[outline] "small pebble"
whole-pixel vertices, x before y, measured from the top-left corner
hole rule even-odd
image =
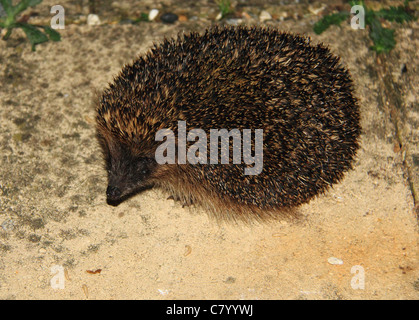
[[[14,221],[10,219],[6,220],[1,224],[1,228],[2,227],[4,231],[8,232],[13,230],[14,226]]]
[[[6,35],[7,31],[7,29],[6,28],[2,28],[0,31],[0,38],[2,38]]]
[[[340,259],[335,257],[330,257],[329,259],[328,257],[328,261],[327,259],[328,263],[329,263],[333,265],[342,265],[343,263],[344,262]]]
[[[323,11],[327,6],[325,4],[321,4],[316,6],[310,5],[309,5],[308,9],[312,14],[317,15]]]
[[[233,277],[230,276],[228,277],[227,278],[224,282],[228,284],[231,284],[236,282],[236,279]]]
[[[157,289],[160,294],[163,295],[167,295],[169,292],[169,290],[165,289]]]
[[[413,34],[413,30],[410,28],[408,28],[404,30],[404,32],[406,35],[407,36],[411,36]]]
[[[123,20],[119,21],[119,24],[132,24],[135,22],[131,19],[121,19]]]
[[[85,295],[86,299],[90,296],[89,295],[88,288],[86,284],[83,284],[82,287],[82,289]]]
[[[226,23],[233,26],[237,26],[243,22],[243,20],[241,19],[232,18],[230,19],[226,19]]]
[[[191,252],[192,250],[191,246],[187,245],[185,245],[185,249],[184,256],[188,256]]]
[[[178,16],[176,14],[170,13],[166,13],[164,14],[160,17],[160,18],[162,22],[167,23],[173,23],[177,21],[178,20]]]
[[[264,10],[260,13],[259,18],[259,20],[262,22],[269,21],[267,20],[272,20],[272,17],[270,13]]]
[[[93,26],[95,25],[99,25],[101,24],[99,16],[95,14],[89,14],[87,18],[87,25]]]
[[[64,275],[66,280],[71,281],[71,279],[69,275],[68,271],[65,267],[64,269]]]
[[[150,11],[148,17],[149,21],[153,21],[157,16],[159,12],[159,10],[157,9],[153,9],[151,10]]]
[[[242,12],[242,17],[247,20],[251,20],[253,18],[246,12]]]
[[[39,251],[39,253],[44,254],[46,253],[46,249],[44,248],[40,248]]]
[[[181,22],[185,22],[189,20],[188,19],[187,16],[183,15],[179,15],[179,19],[177,19]]]

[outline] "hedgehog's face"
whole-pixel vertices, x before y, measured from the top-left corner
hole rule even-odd
[[[153,157],[141,156],[133,155],[129,147],[120,144],[115,144],[103,142],[102,145],[105,155],[106,167],[108,174],[108,186],[106,192],[108,203],[116,205],[129,196],[153,186],[153,174],[157,167],[157,163]]]

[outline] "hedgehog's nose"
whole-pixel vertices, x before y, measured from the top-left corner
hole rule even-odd
[[[106,192],[107,198],[111,200],[115,200],[120,198],[121,196],[121,190],[118,188],[114,186],[108,186]]]

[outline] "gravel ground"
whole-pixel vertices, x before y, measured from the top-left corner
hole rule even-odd
[[[297,221],[280,220],[264,224],[246,225],[214,222],[200,207],[183,208],[157,189],[148,190],[115,207],[107,206],[105,199],[106,177],[94,127],[94,97],[119,71],[121,67],[166,37],[176,36],[179,32],[202,31],[215,22],[220,10],[212,1],[158,1],[103,1],[99,7],[95,1],[60,1],[66,11],[66,25],[60,42],[40,44],[34,53],[21,32],[14,32],[9,40],[0,43],[0,299],[419,299],[417,200],[419,156],[418,59],[418,22],[396,27],[397,47],[390,55],[378,58],[369,48],[367,31],[352,30],[348,24],[331,28],[319,36],[312,32],[312,25],[320,16],[342,6],[339,2],[284,1],[282,6],[266,1],[233,1],[235,13],[219,23],[261,24],[260,17],[264,9],[272,16],[262,24],[311,36],[314,43],[324,42],[351,72],[362,111],[362,145],[353,169],[339,185],[300,208],[301,218]],[[179,19],[173,24],[162,23],[159,16],[152,22],[131,22],[157,8],[160,13],[175,13]],[[49,22],[52,1],[45,1],[34,9],[29,21],[33,23]],[[97,14],[101,25],[87,25],[89,13]],[[362,275],[364,287],[357,285]]]

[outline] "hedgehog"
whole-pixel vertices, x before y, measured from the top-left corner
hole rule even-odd
[[[359,146],[360,126],[360,113],[350,74],[338,58],[323,44],[312,45],[309,37],[294,34],[267,27],[228,27],[212,26],[202,34],[194,32],[167,39],[151,48],[149,52],[124,67],[117,77],[104,90],[97,103],[97,137],[103,152],[108,177],[107,202],[113,206],[147,189],[155,187],[165,190],[174,198],[188,204],[198,204],[219,219],[240,219],[276,217],[305,203],[328,190],[330,186],[342,180],[345,173],[351,169]],[[244,160],[244,147],[238,161],[232,161],[234,139],[227,139],[228,145],[213,146],[216,152],[228,151],[227,162],[207,161],[209,157],[200,149],[190,153],[199,156],[199,161],[184,161],[181,150],[180,124],[207,134],[215,129],[243,133],[242,140],[244,146],[244,131],[248,130],[255,135],[254,143],[246,145],[247,153],[262,156],[263,164],[253,175],[245,172],[253,166]],[[170,139],[174,147],[163,152],[163,156],[174,150],[174,161],[158,162],[157,152],[164,142],[169,146],[169,134],[158,140],[159,132],[172,132],[174,139]],[[186,148],[198,142],[188,136]],[[200,145],[211,147],[208,139]],[[256,142],[256,131],[262,134]]]

